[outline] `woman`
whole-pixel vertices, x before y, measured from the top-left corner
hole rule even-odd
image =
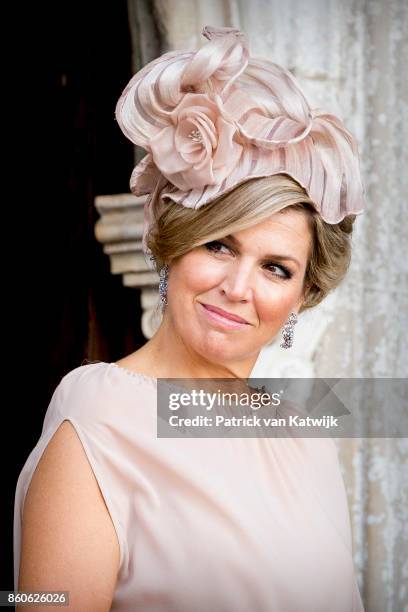
[[[355,216],[363,211],[363,196],[356,143],[337,117],[311,109],[290,72],[268,61],[249,57],[246,35],[235,29],[205,27],[203,33],[210,41],[197,52],[170,52],[150,63],[132,78],[117,104],[116,117],[126,136],[149,152],[132,173],[131,188],[136,195],[147,194],[143,246],[159,271],[163,320],[156,334],[142,348],[114,363],[97,362],[75,368],[62,379],[50,402],[39,441],[28,458],[17,483],[15,507],[15,590],[69,590],[71,608],[77,610],[166,611],[359,612],[363,609],[354,573],[348,508],[335,445],[329,438],[157,438],[156,391],[158,378],[230,378],[240,380],[248,378],[262,348],[283,329],[282,348],[291,349],[298,314],[318,304],[343,278],[350,262],[350,239]]]

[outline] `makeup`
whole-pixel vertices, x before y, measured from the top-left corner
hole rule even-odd
[[[215,312],[211,310],[201,303],[197,303],[199,311],[204,315],[208,321],[224,329],[244,329],[252,326],[248,323],[243,323],[232,320],[225,317],[220,314]]]

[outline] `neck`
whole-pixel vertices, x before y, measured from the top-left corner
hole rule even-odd
[[[259,355],[259,351],[244,358],[230,363],[215,363],[206,359],[184,343],[183,339],[179,336],[168,318],[164,315],[162,323],[155,334],[138,352],[138,356],[143,360],[143,364],[159,378],[248,378]]]

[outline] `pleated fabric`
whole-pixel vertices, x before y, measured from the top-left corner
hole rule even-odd
[[[303,187],[326,223],[336,224],[349,214],[362,214],[364,206],[364,194],[357,143],[340,118],[323,109],[312,109],[295,78],[288,70],[264,58],[250,57],[246,35],[237,29],[206,26],[202,34],[210,41],[197,51],[173,51],[160,56],[136,73],[125,88],[116,106],[116,118],[121,129],[132,142],[144,148],[148,153],[131,173],[130,188],[135,195],[157,194],[165,200],[196,209],[214,200],[248,179],[283,173],[292,177]],[[151,218],[146,210],[146,222]]]

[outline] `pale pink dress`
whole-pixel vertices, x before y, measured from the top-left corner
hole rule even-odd
[[[17,481],[14,520],[14,578],[17,591],[20,555],[22,506],[32,475],[45,448],[62,421],[69,420],[79,436],[110,512],[120,546],[120,568],[111,610],[130,612],[361,612],[363,608],[354,572],[348,507],[335,444],[328,438],[156,438],[156,380],[123,368],[113,363],[97,362],[77,367],[62,378],[53,395],[46,413],[40,438],[28,457]]]

